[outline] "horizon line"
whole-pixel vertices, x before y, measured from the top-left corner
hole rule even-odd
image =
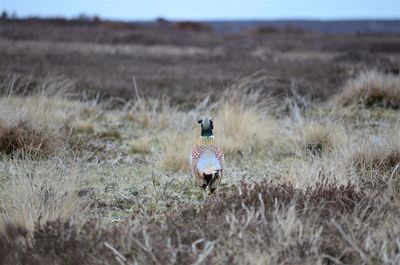
[[[135,19],[110,17],[93,14],[88,14],[83,12],[75,15],[70,16],[60,15],[23,15],[19,16],[14,12],[10,12],[6,10],[0,11],[0,12],[4,12],[4,11],[8,13],[8,19],[65,19],[70,20],[79,19],[79,17],[98,18],[105,21],[128,22],[153,22],[162,19],[168,22],[179,22],[184,21],[205,22],[251,22],[276,21],[317,21],[324,22],[347,21],[400,21],[400,17],[339,17],[333,18],[311,17],[277,17],[273,18],[271,17],[261,18],[257,17],[239,18],[216,18],[218,17],[210,18],[171,18],[163,16],[156,16],[152,18],[141,18]]]

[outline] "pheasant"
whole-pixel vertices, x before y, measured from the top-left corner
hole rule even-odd
[[[201,125],[201,135],[192,148],[189,159],[190,161],[190,165],[195,182],[204,189],[209,188],[210,192],[214,192],[219,184],[223,175],[223,170],[224,158],[223,151],[218,147],[214,141],[213,131],[214,127],[211,117],[204,117],[197,122]]]

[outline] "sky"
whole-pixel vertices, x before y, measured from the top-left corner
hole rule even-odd
[[[151,20],[161,17],[173,20],[181,20],[185,19],[194,20],[248,20],[281,19],[320,19],[324,20],[341,19],[400,19],[400,0],[0,0],[0,9],[11,13],[15,12],[18,17],[36,16],[47,17],[66,17],[71,18],[83,13],[90,16],[97,15],[103,18],[121,20]]]

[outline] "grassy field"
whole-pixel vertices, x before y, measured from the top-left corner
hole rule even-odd
[[[3,155],[1,162],[1,195],[2,235],[0,245],[2,264],[64,264],[207,263],[211,264],[231,262],[238,264],[319,264],[335,263],[356,264],[397,264],[400,260],[399,243],[400,143],[398,107],[400,103],[400,77],[368,71],[349,81],[342,92],[323,104],[287,98],[283,103],[260,94],[256,86],[267,78],[247,78],[228,89],[218,101],[204,100],[193,109],[183,111],[169,104],[168,99],[145,99],[139,96],[119,110],[108,110],[99,102],[74,100],[68,93],[69,82],[59,79],[43,80],[37,91],[25,96],[9,94],[1,98],[0,150]],[[195,120],[204,113],[213,113],[216,139],[225,152],[227,164],[226,176],[217,194],[211,195],[203,192],[192,183],[188,168],[188,153],[199,132]]]
[[[261,48],[247,58],[274,56],[278,74],[261,72],[242,78],[223,75],[225,80],[213,94],[206,88],[186,102],[195,86],[191,86],[174,94],[170,91],[156,96],[147,90],[146,83],[131,78],[126,89],[130,95],[119,99],[117,105],[101,92],[98,97],[87,94],[88,84],[65,75],[33,75],[30,80],[24,71],[15,71],[24,63],[14,62],[0,77],[0,238],[0,264],[287,264],[400,264],[400,76],[385,70],[399,63],[398,53],[373,54],[363,51],[373,61],[356,63],[347,61],[348,53],[338,66],[331,66],[332,62],[345,55],[318,51],[308,52],[303,50],[275,53],[267,47]],[[124,63],[120,53],[143,59],[161,80],[162,67],[151,68],[154,57],[181,60],[209,52],[209,48],[190,49],[171,44],[171,48],[122,44],[69,44],[57,42],[49,47],[44,44],[47,40],[11,40],[3,37],[0,41],[1,52],[9,60],[15,56],[35,61],[36,56],[47,58],[50,65],[40,64],[46,69],[54,64],[63,69],[63,65],[52,59],[83,54],[82,69],[95,72],[94,78],[101,81],[99,66],[87,66],[102,59],[105,54]],[[190,148],[199,135],[198,118],[210,114],[214,120],[216,141],[225,152],[226,168],[221,186],[215,194],[209,194],[194,185],[189,170],[188,159]],[[174,69],[178,74],[165,82],[182,84],[190,78],[181,79],[179,69],[186,68],[184,64]],[[298,90],[294,84],[308,84],[315,91],[321,90],[319,97],[305,92],[307,85]],[[377,57],[391,58],[389,63],[377,63]],[[332,71],[331,67],[339,67],[342,74]],[[291,92],[282,96],[282,86]],[[295,72],[297,63],[306,67]],[[188,63],[195,65],[200,62],[195,60]],[[292,76],[292,86],[287,82]]]
[[[260,73],[272,77],[275,81],[265,83],[263,89],[282,97],[292,94],[292,90],[313,99],[320,100],[337,93],[346,80],[361,71],[373,68],[383,72],[399,69],[400,37],[395,34],[327,34],[305,31],[295,27],[281,29],[270,27],[261,27],[234,33],[220,34],[212,31],[207,25],[196,23],[163,22],[151,24],[141,24],[83,20],[0,20],[0,76],[2,80],[15,73],[25,80],[22,84],[31,83],[29,87],[49,75],[61,75],[77,84],[77,93],[84,93],[90,98],[98,95],[101,100],[111,100],[115,106],[132,99],[132,77],[136,78],[137,83],[145,96],[156,98],[161,94],[166,95],[171,99],[172,103],[192,107],[209,94],[218,95],[238,80],[256,73]]]

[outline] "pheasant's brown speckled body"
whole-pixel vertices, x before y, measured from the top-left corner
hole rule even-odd
[[[196,183],[205,189],[208,187],[212,193],[216,189],[220,182],[223,175],[223,171],[224,159],[223,151],[217,146],[214,140],[212,133],[213,126],[211,118],[204,118],[201,120],[202,128],[202,136],[200,137],[192,148],[190,156],[190,163],[192,174]]]

